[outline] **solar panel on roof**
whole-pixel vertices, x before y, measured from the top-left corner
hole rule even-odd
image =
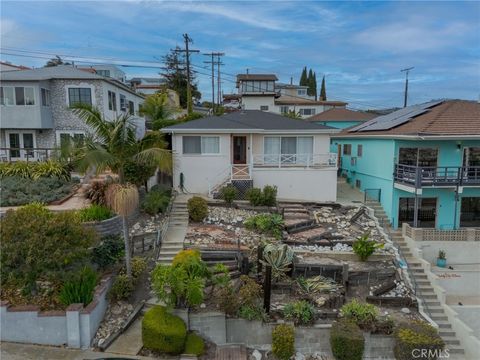
[[[350,132],[360,131],[361,132],[366,131],[387,130],[400,125],[409,121],[414,117],[422,114],[428,111],[428,109],[442,102],[443,101],[433,101],[422,104],[414,105],[401,109],[389,114],[377,117],[351,129]]]

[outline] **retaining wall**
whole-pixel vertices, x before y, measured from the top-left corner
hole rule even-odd
[[[119,216],[114,216],[114,217],[102,221],[90,222],[85,222],[83,225],[88,228],[93,228],[101,237],[105,236],[114,235],[120,234],[122,230],[122,218]]]
[[[276,324],[267,324],[260,321],[250,321],[243,319],[226,318],[225,314],[220,312],[190,313],[180,310],[174,312],[183,319],[188,325],[189,329],[197,332],[204,337],[217,344],[238,343],[242,343],[247,346],[266,350],[271,349],[272,338],[271,336],[273,328]],[[329,340],[330,338],[330,324],[314,327],[295,327],[295,347],[296,351],[306,354],[320,353],[332,357]],[[364,359],[394,359],[393,353],[394,341],[393,337],[382,335],[373,335],[369,333],[364,333],[365,343]]]
[[[107,308],[107,301],[106,296],[112,282],[112,277],[105,277],[96,288],[93,301],[86,307],[81,304],[72,304],[64,311],[40,311],[40,307],[32,305],[11,306],[5,301],[1,303],[0,310],[0,322],[1,332],[0,337],[1,341],[28,343],[59,346],[66,345],[72,348],[88,348],[97,330]]]

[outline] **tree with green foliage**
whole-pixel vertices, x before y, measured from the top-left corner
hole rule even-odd
[[[77,166],[80,171],[86,171],[90,169],[95,169],[97,173],[109,169],[119,176],[119,183],[125,183],[126,167],[130,165],[132,161],[141,165],[158,167],[161,171],[170,172],[172,164],[170,151],[166,149],[166,143],[163,136],[160,132],[148,132],[141,141],[136,138],[135,126],[132,122],[130,115],[126,114],[119,116],[112,120],[107,120],[97,108],[84,104],[77,104],[72,107],[72,111],[94,131],[94,137],[87,137],[78,155]]]
[[[47,61],[47,63],[43,66],[46,67],[54,67],[60,65],[71,65],[71,63],[62,61],[62,58],[57,55],[55,57]]]
[[[165,126],[171,125],[175,123],[175,119],[172,119],[173,115],[178,112],[178,109],[170,104],[169,101],[168,92],[164,91],[147,96],[144,102],[141,106],[140,110],[140,114],[147,117],[148,120],[152,123],[152,127],[154,130],[158,130]]]
[[[178,93],[181,107],[186,109],[187,105],[187,71],[185,65],[186,61],[184,53],[177,51],[181,48],[177,46],[176,49],[172,49],[168,54],[163,57],[164,62],[166,69],[163,75],[167,81],[166,87]],[[195,82],[195,73],[190,69],[191,89],[192,98],[200,99],[201,95]]]
[[[316,102],[318,98],[317,85],[316,72],[314,72],[313,75],[313,82],[312,80],[314,87],[314,92],[315,100]]]
[[[321,85],[320,96],[320,100],[325,101],[327,100],[326,90],[325,77],[326,76],[323,76]]]
[[[314,91],[313,81],[314,81],[313,77],[313,73],[312,69],[309,69],[307,80],[307,84],[308,88],[307,91],[307,95],[311,96],[313,95],[312,91]]]
[[[302,86],[308,86],[307,68],[306,66],[305,66],[302,71],[302,73],[300,79],[299,85]]]

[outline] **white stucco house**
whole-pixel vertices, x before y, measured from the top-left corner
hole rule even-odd
[[[211,196],[226,184],[232,184],[242,192],[251,187],[262,187],[266,185],[277,185],[279,199],[327,202],[336,200],[336,175],[337,169],[336,154],[330,153],[330,135],[337,132],[337,129],[258,110],[235,112],[220,116],[211,116],[164,128],[163,132],[171,134],[174,164],[173,185],[177,190]]]

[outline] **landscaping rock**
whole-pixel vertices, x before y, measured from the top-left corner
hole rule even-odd
[[[262,359],[262,355],[259,351],[255,349],[251,355],[251,360],[260,360]]]
[[[299,352],[298,351],[295,355],[295,358],[293,359],[298,360],[304,360],[306,359],[305,355],[304,355]]]
[[[409,314],[412,312],[407,308],[402,308],[401,311],[405,314]]]

